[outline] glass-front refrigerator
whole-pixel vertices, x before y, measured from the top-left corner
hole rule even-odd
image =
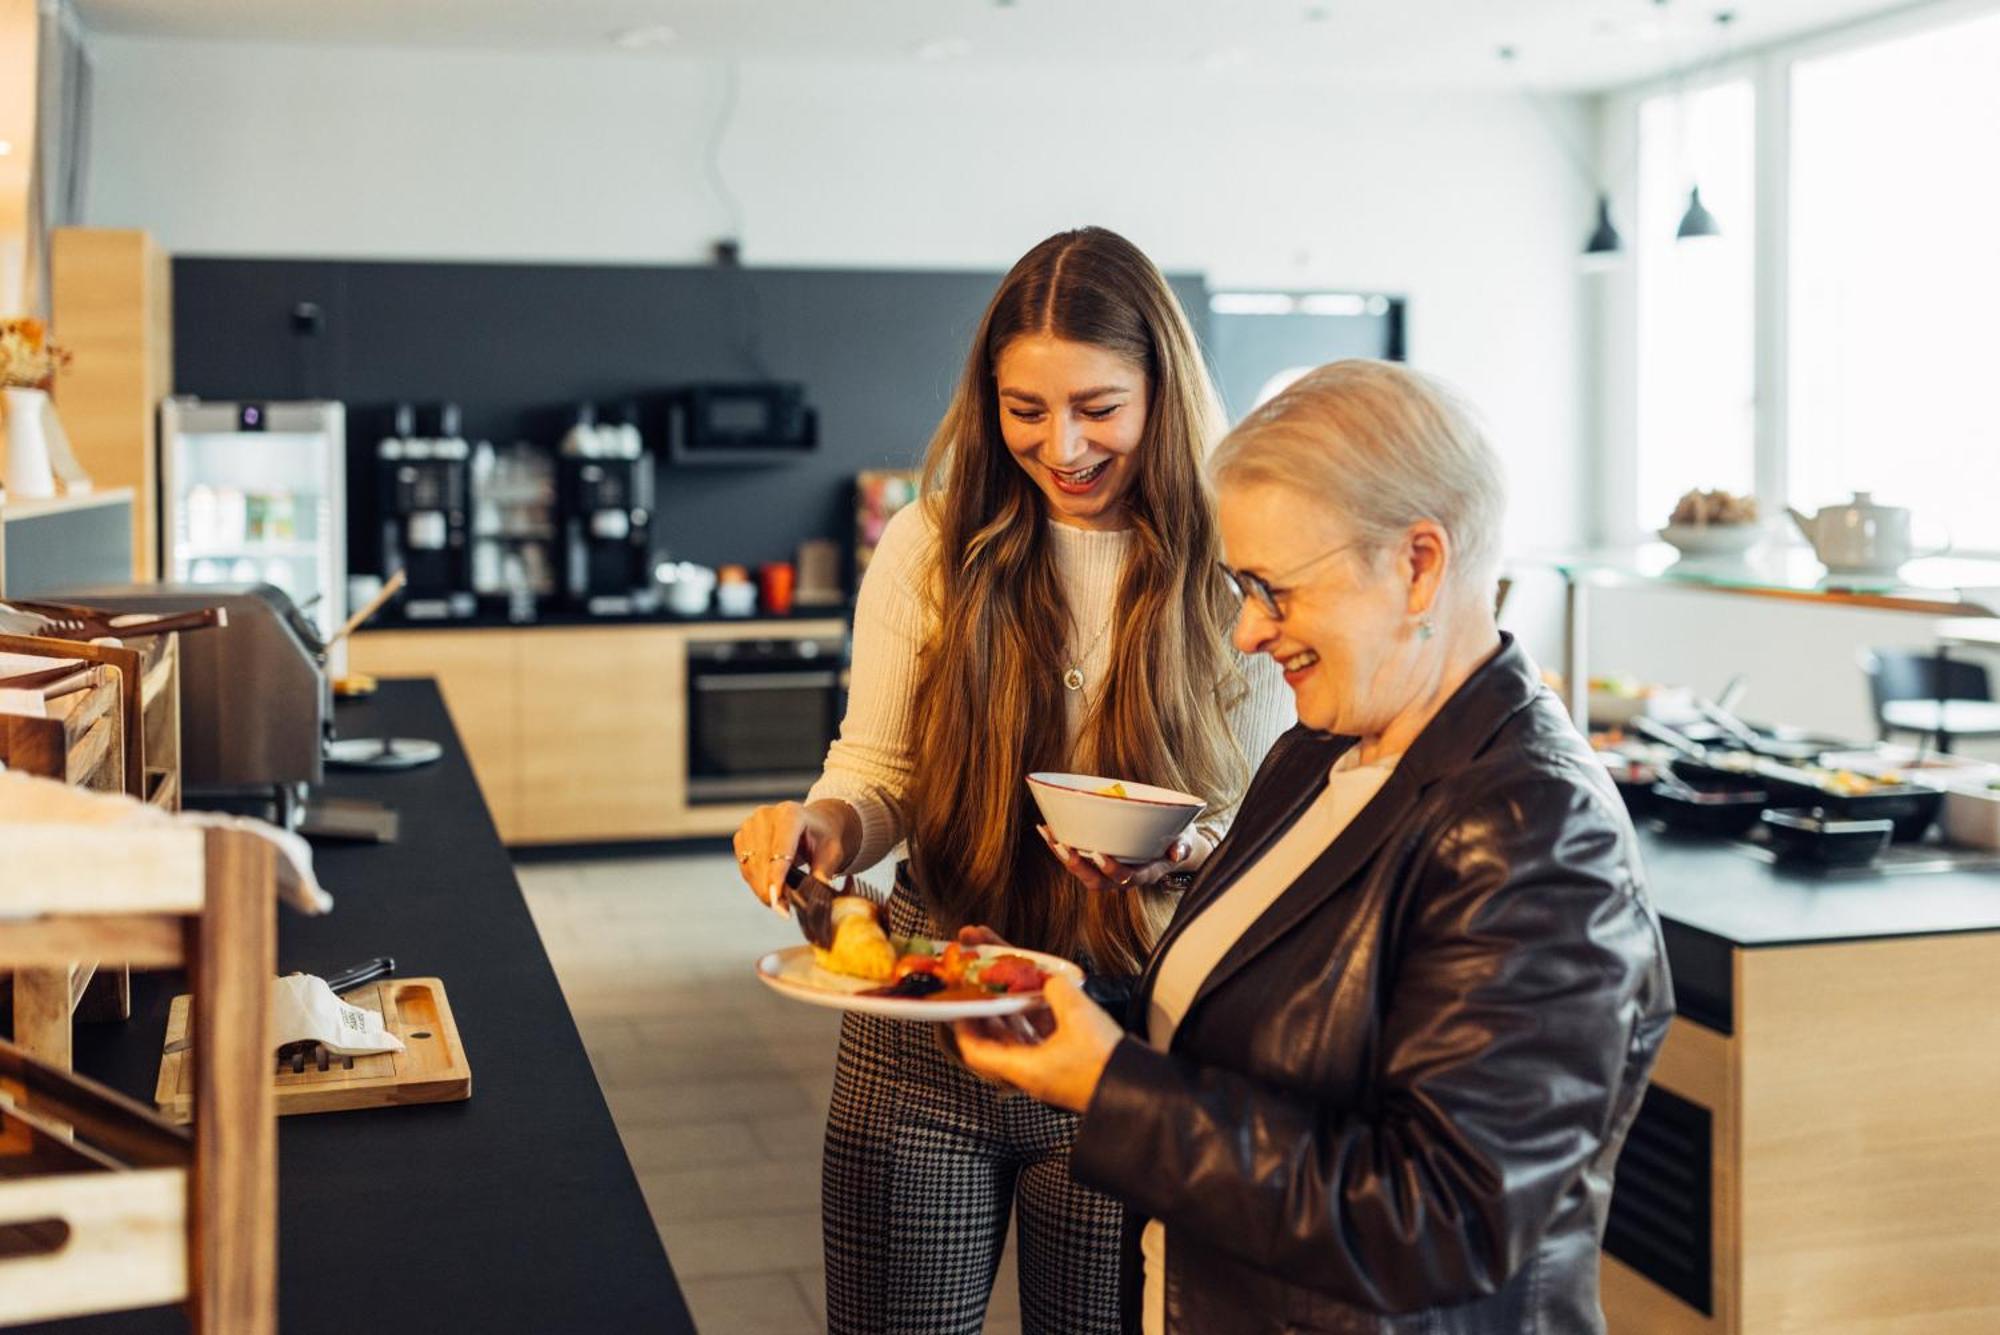
[[[287,594],[327,639],[344,620],[346,565],[344,406],[334,401],[240,402],[172,398],[161,408],[162,568],[172,582],[198,584],[272,584]]]

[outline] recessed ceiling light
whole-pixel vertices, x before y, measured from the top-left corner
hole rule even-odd
[[[613,34],[611,41],[623,50],[643,50],[660,48],[674,43],[678,38],[677,32],[670,25],[656,24],[625,29]]]
[[[970,41],[962,37],[954,36],[931,39],[918,44],[912,51],[917,60],[928,62],[939,62],[960,59],[970,54],[972,47]]]

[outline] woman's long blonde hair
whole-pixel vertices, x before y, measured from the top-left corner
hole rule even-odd
[[[980,322],[953,399],[930,444],[923,467],[920,503],[931,506],[940,540],[929,586],[935,631],[921,653],[913,716],[915,765],[907,793],[913,879],[943,928],[985,923],[1013,943],[1089,960],[1097,970],[1130,971],[1144,960],[1171,904],[1161,892],[1087,893],[1041,844],[1026,774],[1071,768],[1195,792],[1215,807],[1233,803],[1247,777],[1247,763],[1228,726],[1227,710],[1246,688],[1227,636],[1237,607],[1218,569],[1219,539],[1203,461],[1221,426],[1216,399],[1185,314],[1158,268],[1127,240],[1101,228],[1087,228],[1052,236],[1024,256],[1004,279]],[[1147,419],[1126,504],[1134,537],[1115,601],[1109,672],[1071,754],[1065,754],[1064,666],[1071,634],[1043,497],[1002,439],[995,372],[998,356],[1014,339],[1035,333],[1099,347],[1127,359],[1147,374]]]

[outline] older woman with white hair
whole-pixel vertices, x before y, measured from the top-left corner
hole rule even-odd
[[[1492,607],[1503,493],[1498,460],[1465,412],[1426,378],[1393,365],[1354,361],[1320,368],[1250,415],[1215,455],[1224,546],[1242,602],[1235,643],[1281,663],[1300,717],[1259,769],[1233,829],[1182,901],[1141,981],[1124,1026],[1064,982],[1051,982],[1041,1040],[966,1023],[959,1046],[971,1066],[1082,1116],[1070,1163],[1074,1176],[1127,1202],[1136,1236],[1128,1253],[1125,1325],[1148,1335],[1324,1330],[1482,1335],[1602,1331],[1597,1259],[1615,1163],[1672,1011],[1659,926],[1644,893],[1631,828],[1613,788],[1521,647],[1497,628]]]

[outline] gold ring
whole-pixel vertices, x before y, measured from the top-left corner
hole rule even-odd
[[[771,854],[770,860],[775,861],[788,859],[791,855],[783,852]]]
[[[747,864],[750,859],[750,855],[746,852],[738,852],[737,857],[739,864]]]

